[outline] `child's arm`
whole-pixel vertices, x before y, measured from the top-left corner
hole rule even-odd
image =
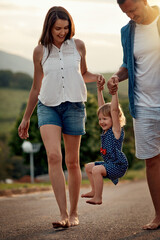
[[[116,139],[119,139],[121,134],[121,127],[119,117],[119,105],[118,94],[118,90],[115,95],[112,95],[111,108],[112,124],[112,128],[114,135]]]
[[[105,103],[103,95],[103,91],[100,87],[98,88],[97,88],[98,102],[98,106],[100,107],[105,104]]]
[[[97,82],[97,89],[98,103],[99,108],[100,107],[105,104],[104,97],[103,96],[103,92],[105,81],[105,79],[103,77],[99,76]]]

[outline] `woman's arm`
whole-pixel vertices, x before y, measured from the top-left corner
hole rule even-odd
[[[86,55],[86,50],[84,42],[78,39],[75,39],[75,43],[78,51],[81,57],[81,71],[83,78],[86,83],[93,82],[97,82],[101,77],[101,79],[105,84],[105,80],[103,76],[99,74],[94,74],[90,72],[87,70]]]
[[[43,49],[42,45],[38,45],[34,50],[33,56],[34,68],[34,76],[33,83],[31,88],[27,105],[22,121],[18,129],[19,136],[23,139],[25,139],[29,136],[28,133],[30,118],[33,112],[38,100],[38,97],[40,89],[43,76],[43,72],[41,64],[41,60],[43,55]]]

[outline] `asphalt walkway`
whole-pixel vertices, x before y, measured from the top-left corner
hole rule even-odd
[[[54,230],[51,223],[59,218],[58,208],[52,191],[36,193],[17,195],[10,197],[0,197],[0,240],[61,240],[160,240],[160,229],[153,231],[146,231],[141,229],[141,226],[149,222],[153,217],[154,212],[146,181],[139,181],[137,182],[131,182],[119,183],[117,187],[110,183],[104,184],[103,203],[104,204],[97,206],[86,204],[85,199],[80,198],[79,205],[79,213],[80,225],[76,227],[72,227],[67,229],[62,229]],[[81,188],[81,193],[84,193],[90,189]]]

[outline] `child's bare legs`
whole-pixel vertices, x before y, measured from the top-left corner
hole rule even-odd
[[[104,166],[102,165],[97,165],[92,168],[92,176],[94,188],[94,193],[95,191],[94,197],[87,201],[86,202],[86,203],[93,204],[102,204],[102,199],[103,183],[103,176],[106,176],[106,170]]]
[[[92,161],[91,163],[86,164],[85,166],[85,170],[86,172],[91,185],[91,191],[85,194],[83,194],[81,195],[82,199],[83,197],[87,198],[91,198],[94,197],[94,192],[95,194],[94,187],[94,183],[92,175],[92,170],[95,165]]]

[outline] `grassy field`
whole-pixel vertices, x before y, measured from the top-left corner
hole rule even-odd
[[[16,120],[21,110],[22,105],[27,102],[29,91],[23,90],[10,89],[4,88],[0,88],[0,103],[1,101],[0,108],[0,134],[4,133],[8,133],[13,127]]]
[[[13,127],[16,120],[20,112],[22,107],[27,101],[29,95],[29,91],[25,90],[21,90],[4,88],[0,88],[0,103],[1,101],[0,108],[0,134],[8,134]],[[120,98],[127,98],[128,94],[128,85],[127,81],[125,81],[120,84],[119,85],[119,94]],[[94,94],[96,94],[97,90],[96,87],[96,83],[88,83],[87,86],[88,91]],[[105,73],[107,74],[103,74],[106,80],[107,81],[112,74],[110,73]],[[105,86],[105,91],[108,92],[107,86]]]
[[[118,87],[119,97],[122,98],[127,98],[128,96],[128,80],[121,82]],[[104,73],[103,75],[106,80],[105,88],[105,92],[106,90],[108,93],[107,83],[108,79],[114,74],[112,73]]]
[[[11,184],[1,183],[0,184],[0,191],[7,190],[25,189],[32,188],[37,188],[42,189],[51,187],[51,183],[50,182],[44,183],[23,183],[15,182]],[[141,180],[145,179],[146,175],[145,170],[145,168],[144,168],[140,170],[128,170],[126,174],[120,179],[120,182],[122,182],[126,180],[133,181],[137,180]],[[84,179],[83,181],[82,179],[82,187],[85,186],[89,186],[89,181],[88,179]],[[108,179],[105,179],[104,182],[112,182]]]
[[[119,86],[119,97],[122,98],[127,98],[128,96],[128,81],[124,81],[120,83]],[[87,86],[88,91],[90,91],[92,93],[96,94],[97,92],[96,83],[88,83]],[[104,73],[103,75],[106,80],[105,88],[105,92],[107,92],[108,94],[107,82],[109,78],[114,74],[112,73]]]

